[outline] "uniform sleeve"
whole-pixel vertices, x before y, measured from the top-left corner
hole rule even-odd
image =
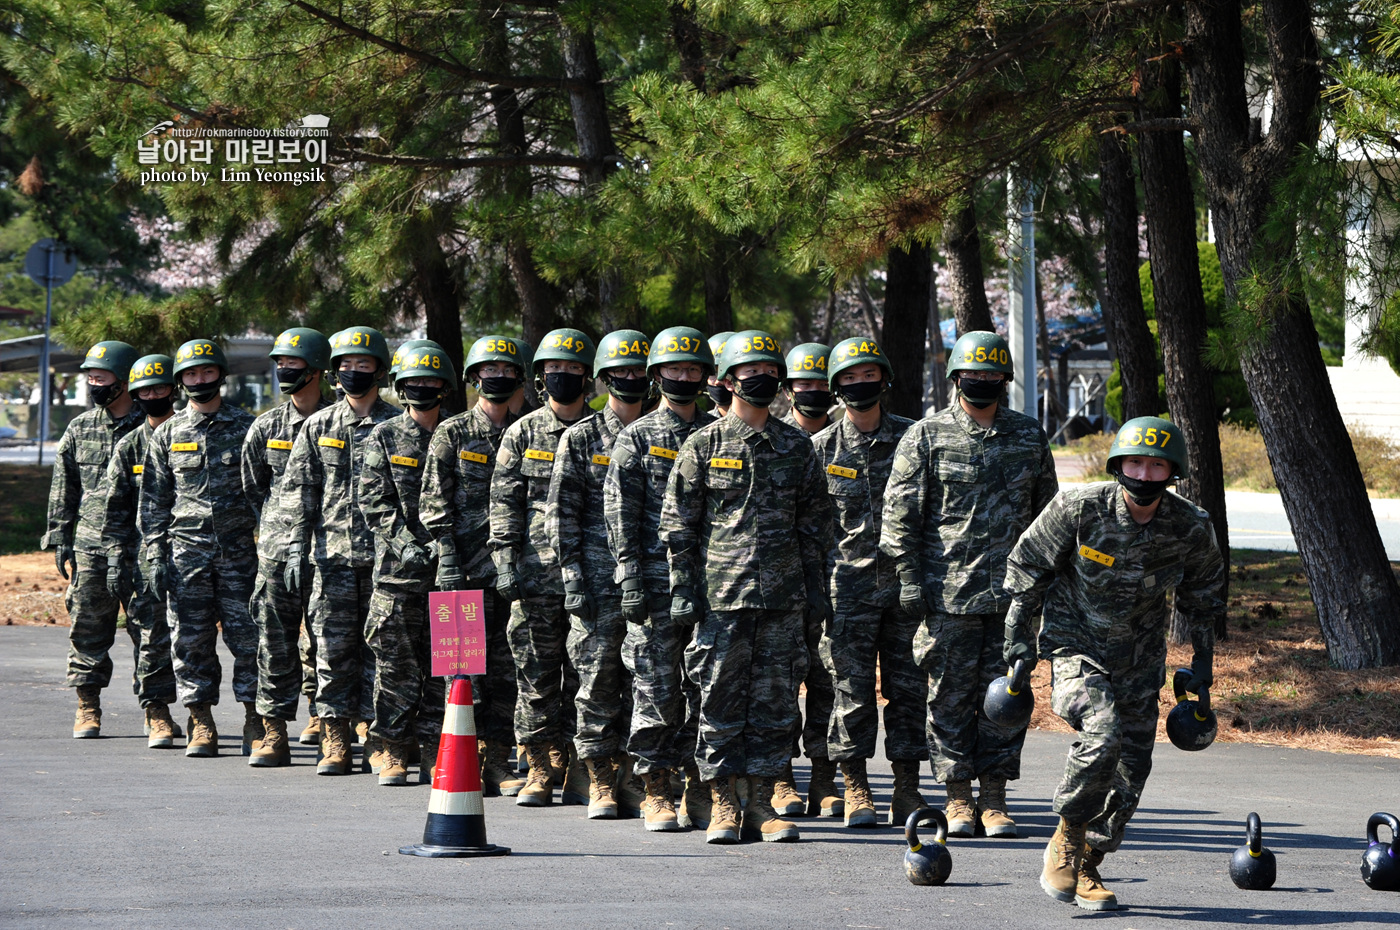
[[[919,434],[911,429],[905,433],[898,444],[890,476],[885,491],[881,522],[880,548],[894,563],[897,570],[911,569],[922,573],[922,533],[929,494],[929,457],[922,453]]]
[[[168,449],[171,431],[163,426],[152,433],[143,462],[143,470],[138,509],[138,521],[145,558],[150,561],[162,560],[169,551],[168,535],[174,501],[174,479],[168,464]]]
[[[1039,433],[1042,452],[1040,464],[1040,473],[1034,484],[1032,506],[1034,514],[1039,515],[1059,491],[1057,473],[1051,448],[1048,440],[1042,429]]]
[[[124,442],[118,445],[116,452],[109,463],[100,491],[101,506],[100,531],[100,544],[109,559],[119,559],[126,555],[134,556],[136,552],[127,552],[134,541],[136,488],[133,482],[132,469],[134,463],[133,446]]]
[[[828,563],[834,566],[834,536],[832,507],[825,479],[815,450],[809,448],[798,497],[797,526],[799,549],[806,572],[806,584],[809,597],[823,598],[829,595],[831,572]]]
[[[321,494],[324,477],[322,464],[316,450],[316,440],[320,431],[307,424],[299,433],[296,439],[279,487],[278,505],[288,517],[288,543],[301,543],[305,552],[311,529],[320,518]]]
[[[570,429],[562,435],[556,454],[556,461],[552,470],[546,509],[546,532],[557,555],[563,578],[566,582],[583,580],[585,567],[582,546],[583,533],[580,519],[586,500],[585,476],[587,465],[587,431]]]
[[[625,432],[616,440],[610,465],[604,481],[604,513],[610,548],[625,578],[640,577],[642,573],[641,560],[642,519],[644,514],[647,480],[638,444],[633,436]]]
[[[518,555],[523,547],[526,533],[527,480],[521,471],[523,437],[524,431],[513,427],[504,434],[492,478],[491,490],[489,547],[493,553],[509,550]]]
[[[457,482],[456,464],[451,431],[440,426],[430,439],[425,458],[424,475],[420,494],[419,519],[429,535],[440,541],[450,541],[453,536],[453,519],[449,511],[449,502],[454,500]]]
[[[1182,580],[1176,589],[1175,606],[1188,623],[1193,644],[1199,649],[1213,647],[1217,620],[1225,615],[1227,607],[1223,596],[1226,567],[1212,526],[1208,522],[1199,530],[1199,543],[1186,561]]]
[[[363,461],[360,472],[357,498],[359,507],[370,531],[379,541],[391,547],[399,532],[407,527],[401,511],[397,489],[391,473],[391,451],[386,440],[386,431],[381,427],[376,427],[367,440]]]
[[[660,539],[667,546],[671,575],[671,589],[682,586],[695,587],[701,574],[700,553],[700,539],[705,510],[706,490],[703,480],[702,458],[699,443],[692,438],[683,445],[669,477],[660,522]]]
[[[263,508],[270,504],[275,506],[276,502],[268,502],[272,481],[272,472],[267,460],[266,449],[265,428],[259,421],[255,421],[246,434],[241,454],[241,476],[244,493],[257,519],[261,522]]]
[[[41,545],[45,548],[54,548],[61,545],[72,546],[82,492],[81,480],[74,456],[75,441],[72,427],[66,430],[57,447],[52,475],[47,518],[47,531]]]
[[[1077,526],[1077,511],[1064,497],[1059,497],[1040,513],[1013,548],[1008,558],[1004,591],[1013,597],[1012,611],[1031,618],[1039,613],[1045,594],[1057,575],[1069,566],[1078,537]]]

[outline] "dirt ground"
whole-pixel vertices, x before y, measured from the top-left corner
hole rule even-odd
[[[51,551],[26,554],[0,556],[0,625],[67,625],[68,617],[64,602],[64,593],[68,584],[57,572]]]

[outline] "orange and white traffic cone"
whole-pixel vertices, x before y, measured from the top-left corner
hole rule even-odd
[[[459,675],[453,678],[440,741],[423,842],[399,849],[401,854],[435,858],[509,855],[511,849],[488,843],[486,833],[471,685],[468,677]]]

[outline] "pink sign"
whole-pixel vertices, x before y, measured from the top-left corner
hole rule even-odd
[[[432,667],[432,676],[481,675],[486,673],[485,660],[486,651],[484,621],[483,591],[478,590],[466,591],[434,592],[429,594],[429,607]]]

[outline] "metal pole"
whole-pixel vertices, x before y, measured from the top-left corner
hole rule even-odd
[[[46,250],[47,263],[45,283],[46,301],[44,332],[39,369],[40,393],[40,419],[38,441],[38,465],[42,466],[44,445],[49,433],[50,415],[49,403],[50,397],[50,371],[52,298],[54,249],[51,244]]]
[[[1038,373],[1036,342],[1034,215],[1033,191],[1030,182],[1018,182],[1013,174],[1008,174],[1008,230],[1010,242],[1008,269],[1010,304],[1008,310],[1008,342],[1012,352],[1016,375],[1010,389],[1010,407],[1037,419]]]

